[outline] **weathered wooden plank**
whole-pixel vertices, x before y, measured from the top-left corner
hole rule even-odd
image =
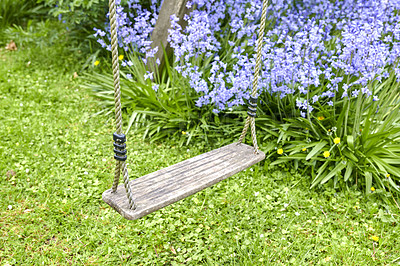
[[[157,171],[146,175],[137,180],[135,183],[136,186],[140,186],[143,182],[147,185],[151,184],[157,181],[157,176],[163,175],[163,179],[171,175],[180,175],[180,173],[188,170],[192,170],[199,167],[208,161],[213,160],[228,153],[231,153],[230,149],[226,149],[219,151],[219,149],[215,149],[207,153],[202,154],[198,156],[191,158],[173,165]]]
[[[154,188],[147,189],[148,195],[146,192],[146,196],[153,195],[153,198],[146,198],[146,202],[150,202],[154,200],[161,201],[166,200],[163,198],[173,195],[186,187],[194,187],[201,186],[208,182],[211,178],[213,181],[212,175],[218,176],[222,174],[221,171],[226,171],[226,168],[232,165],[236,165],[240,159],[242,159],[245,154],[242,152],[235,153],[231,153],[226,156],[222,156],[217,159],[211,160],[207,163],[196,169],[198,171],[188,171],[180,175],[182,176],[174,176],[174,178],[166,178],[165,181],[161,180]]]
[[[118,186],[116,193],[112,193],[111,189],[103,192],[103,200],[121,214],[124,218],[132,220],[137,219],[193,194],[217,183],[222,180],[247,168],[264,159],[265,153],[254,154],[254,148],[244,144],[238,145],[234,143],[195,157],[131,181],[130,183],[137,206],[136,210],[129,210],[124,187],[122,184]]]

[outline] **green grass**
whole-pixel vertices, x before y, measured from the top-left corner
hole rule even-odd
[[[0,51],[0,120],[0,265],[99,264],[227,264],[264,265],[277,264],[294,265],[315,264],[348,265],[400,264],[400,248],[399,209],[395,204],[384,203],[374,194],[367,197],[357,190],[337,191],[328,188],[324,191],[310,190],[308,178],[286,167],[270,167],[268,161],[251,168],[193,196],[136,221],[126,221],[101,201],[101,193],[111,186],[114,164],[112,148],[113,119],[109,116],[93,116],[99,109],[98,102],[79,86],[81,81],[73,78],[73,67],[63,68],[64,55],[48,64],[49,59],[33,58],[34,51],[27,48],[14,52]],[[199,154],[197,149],[178,148],[173,142],[150,144],[142,141],[141,135],[130,134],[128,141],[130,175],[134,178]],[[375,244],[372,236],[380,237]],[[7,174],[12,169],[17,175]],[[42,49],[41,53],[51,52]]]

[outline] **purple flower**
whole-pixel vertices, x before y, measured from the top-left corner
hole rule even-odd
[[[262,48],[262,66],[260,72],[259,91],[271,94],[273,99],[294,98],[301,116],[313,111],[313,104],[333,106],[333,99],[336,95],[357,97],[360,92],[368,97],[373,94],[368,88],[374,82],[379,83],[388,78],[393,71],[400,80],[400,68],[396,67],[400,57],[400,46],[399,1],[391,0],[383,1],[369,0],[362,1],[340,0],[335,1],[323,0],[306,0],[298,2],[278,0],[272,0],[268,8],[268,20],[267,27]],[[187,25],[185,29],[180,26],[178,16],[171,16],[171,27],[168,32],[168,41],[173,50],[175,60],[173,68],[198,95],[196,106],[212,105],[216,112],[235,106],[244,104],[251,92],[255,65],[255,56],[262,0],[189,0],[186,6],[194,10],[183,18]],[[151,47],[151,34],[156,22],[162,1],[151,0],[147,9],[141,6],[137,0],[127,0],[128,9],[117,6],[119,43],[120,47],[127,51],[132,49],[138,53],[145,64],[148,57],[154,57],[157,51]],[[104,30],[95,29],[95,36],[100,37],[99,42],[104,48],[109,49],[109,27]],[[152,73],[146,72],[145,79],[152,78]],[[134,67],[127,61],[122,64],[127,67]],[[309,102],[303,99],[310,97]],[[373,100],[379,99],[374,95]]]
[[[371,91],[366,87],[363,87],[361,90],[362,94],[365,94],[367,97],[372,95]]]
[[[154,73],[147,71],[145,75],[144,73],[144,79],[147,80],[148,79],[153,80],[153,74]]]
[[[358,90],[354,90],[352,93],[353,98],[354,97],[357,97],[360,91]]]

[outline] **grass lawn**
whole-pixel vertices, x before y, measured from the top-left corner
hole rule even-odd
[[[383,203],[374,193],[366,199],[361,192],[351,190],[341,192],[330,189],[309,191],[309,182],[295,171],[287,168],[271,168],[264,162],[197,194],[136,221],[126,221],[101,201],[101,193],[112,185],[114,162],[112,148],[113,116],[92,116],[100,110],[95,99],[79,86],[81,80],[73,78],[73,71],[63,69],[63,62],[69,58],[60,55],[58,61],[33,56],[38,51],[26,49],[15,52],[0,51],[0,265],[99,264],[237,264],[257,265],[283,264],[287,265],[318,264],[347,265],[400,264],[400,248],[399,209],[395,204]],[[139,135],[131,134],[128,139],[130,176],[134,178],[199,154],[197,149],[179,148],[171,142],[152,144],[142,141]]]

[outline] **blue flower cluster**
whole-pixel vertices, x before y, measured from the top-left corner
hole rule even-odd
[[[360,93],[375,100],[379,100],[375,92],[376,86],[394,72],[400,81],[400,0],[304,0],[300,1],[272,0],[268,10],[267,29],[262,50],[262,67],[259,89],[281,98],[291,95],[296,101],[296,105],[303,117],[308,112],[312,112],[316,104],[323,104],[333,105],[334,99],[357,97]],[[262,2],[261,0],[189,0],[188,7],[195,5],[195,9],[185,17],[188,26],[182,30],[177,17],[172,16],[169,43],[174,50],[176,71],[188,79],[190,86],[199,93],[198,106],[213,104],[215,113],[230,107],[244,104],[250,93],[255,62],[256,41]],[[128,1],[130,11],[126,14],[120,6],[118,9],[119,23],[119,36],[121,36],[121,48],[133,47],[145,55],[144,59],[155,55],[150,46],[150,35],[155,24],[160,3],[153,0],[149,11],[141,7],[137,0]],[[97,35],[104,36],[104,32],[97,30]]]
[[[156,49],[151,49],[151,44],[150,37],[156,23],[161,3],[157,0],[151,0],[150,7],[150,11],[143,7],[139,0],[127,0],[128,13],[121,5],[121,0],[116,0],[117,8],[116,7],[117,19],[117,25],[119,41],[119,46],[126,51],[132,49],[146,55],[143,60],[146,62],[146,58],[153,57],[157,51]],[[111,52],[110,37],[109,33],[110,29],[108,25],[104,31],[100,29],[94,28],[95,32],[94,36],[107,37],[108,45],[103,38],[99,38],[98,41],[102,46]],[[132,66],[132,61],[123,61],[121,66]]]

